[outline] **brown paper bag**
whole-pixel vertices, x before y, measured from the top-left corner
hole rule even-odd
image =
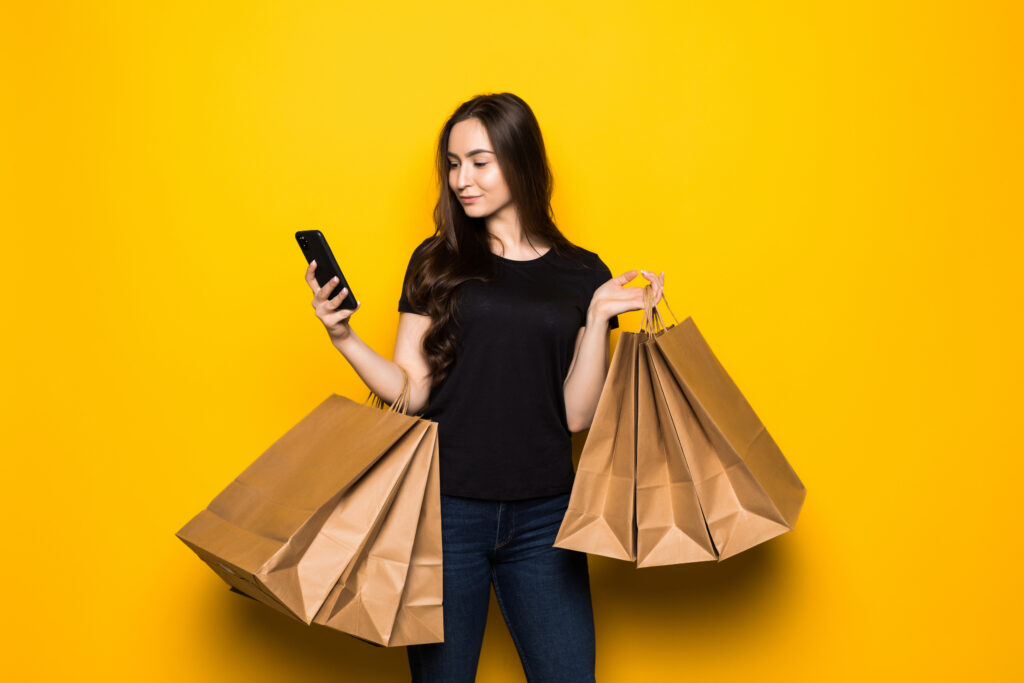
[[[394,503],[414,462],[422,475],[424,456],[428,472],[437,465],[437,424],[395,412],[405,408],[409,390],[407,375],[404,390],[390,411],[379,410],[384,403],[375,396],[375,406],[360,405],[334,394],[281,438],[177,534],[232,587],[306,623],[311,623],[340,578],[352,574],[390,515]],[[390,522],[403,525],[409,538],[426,538],[420,553],[440,565],[439,488],[437,478],[419,477],[418,505],[412,516]],[[439,571],[433,573],[420,593],[429,592],[439,608],[442,582]],[[400,585],[390,591],[400,599],[406,586]],[[421,530],[415,525],[423,520],[430,526]],[[434,636],[418,642],[437,642]],[[413,637],[423,637],[422,629]]]
[[[415,443],[403,438],[417,422],[414,418],[358,404],[344,397],[332,395],[278,440],[176,534],[232,586],[308,624],[344,568],[334,552],[320,553],[326,544],[330,552],[338,547],[329,541],[333,531],[320,534],[346,491],[386,454],[411,456]],[[384,469],[378,469],[370,479],[379,480]],[[330,568],[324,576],[324,564]]]
[[[636,389],[636,370],[638,355],[638,341],[636,333],[622,332],[614,352],[586,443],[581,454],[567,509],[553,546],[633,561],[636,556],[634,495],[635,489]]]
[[[422,565],[422,558],[414,558],[414,543],[418,532],[427,534],[433,531],[430,516],[433,509],[439,509],[439,491],[431,491],[427,481],[437,466],[437,428],[435,423],[424,421],[416,428],[426,430],[425,436],[420,439],[413,459],[403,476],[386,516],[374,531],[357,559],[347,567],[332,589],[315,618],[315,622],[381,645],[390,645],[401,605],[411,588],[422,591],[425,583],[414,575]],[[434,591],[415,600],[421,608],[424,600],[436,608],[431,614],[420,610],[421,616],[440,629],[435,633],[430,633],[431,642],[442,640],[441,631],[440,591],[435,590],[441,584],[428,581],[425,585]],[[344,501],[357,508],[372,509],[376,503],[372,492],[353,492]],[[414,587],[407,586],[410,579],[418,582]],[[437,500],[433,501],[432,493],[436,493]]]
[[[427,482],[427,490],[421,510],[404,591],[388,646],[400,646],[443,641],[443,567],[441,525],[439,463],[439,443],[435,437],[433,448],[433,454]]]
[[[695,485],[688,468],[659,375],[667,371],[655,363],[654,341],[658,332],[646,318],[639,336],[640,348],[637,378],[636,507],[637,537],[637,567],[715,560],[716,552],[705,523]],[[649,306],[654,302],[647,287],[645,293]]]
[[[793,528],[806,494],[805,488],[747,401],[713,353],[690,317],[654,336],[653,357],[689,470],[692,474],[703,513],[720,560],[736,554]]]

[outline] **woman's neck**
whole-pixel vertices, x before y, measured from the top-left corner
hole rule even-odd
[[[532,244],[527,238],[514,207],[510,205],[488,217],[486,221],[486,227],[491,240],[492,252],[507,258],[515,260],[529,259],[543,254],[550,245],[533,240]]]

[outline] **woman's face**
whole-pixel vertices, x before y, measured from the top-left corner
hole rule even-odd
[[[494,214],[512,205],[511,194],[500,169],[485,128],[478,119],[472,118],[457,122],[450,131],[448,146],[449,173],[448,178],[450,188],[457,196],[467,216],[480,218]]]

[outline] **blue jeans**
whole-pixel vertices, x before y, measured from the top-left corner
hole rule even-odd
[[[407,651],[413,681],[455,683],[472,682],[475,678],[487,617],[491,584],[530,683],[594,682],[595,639],[586,554],[552,546],[568,504],[569,493],[549,497],[503,502],[441,496],[443,567],[443,643],[408,646]]]

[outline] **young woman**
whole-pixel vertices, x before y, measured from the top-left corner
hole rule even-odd
[[[643,308],[642,288],[624,286],[638,275],[635,269],[614,278],[598,256],[569,242],[554,224],[550,203],[552,182],[539,126],[527,103],[510,93],[477,96],[459,106],[442,128],[436,154],[441,193],[433,213],[437,231],[414,250],[409,262],[398,307],[400,316],[393,362],[366,346],[350,327],[351,310],[337,308],[348,292],[343,288],[330,299],[336,281],[319,288],[312,263],[305,276],[314,293],[313,306],[333,342],[373,392],[391,403],[404,385],[401,368],[411,377],[409,412],[437,422],[439,432],[443,561],[444,643],[407,647],[413,681],[473,682],[479,658],[492,585],[529,681],[593,681],[595,644],[586,555],[552,546],[566,509],[573,480],[570,434],[590,427],[607,371],[609,335],[620,313]],[[664,277],[642,271],[660,300]]]

